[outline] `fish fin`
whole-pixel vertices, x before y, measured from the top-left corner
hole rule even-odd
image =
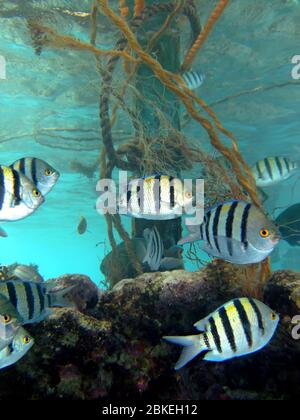
[[[184,250],[182,246],[176,245],[172,245],[166,252],[165,250],[165,255],[166,257],[175,258],[179,258],[182,254]]]
[[[208,322],[209,317],[207,317],[195,323],[194,326],[198,331],[202,332],[206,331],[206,327]]]
[[[76,285],[72,285],[72,286],[64,288],[65,289],[54,292],[56,291],[50,291],[51,297],[51,307],[62,307],[75,308],[75,304],[70,301],[65,295],[69,293],[75,286]]]
[[[166,336],[162,338],[171,343],[177,344],[183,346],[184,348],[182,351],[181,355],[175,366],[175,370],[179,370],[201,353],[207,350],[201,343],[201,335],[196,335],[192,336]]]
[[[8,235],[6,231],[0,226],[0,236],[4,238],[8,237]]]
[[[179,241],[177,245],[181,246],[187,243],[190,243],[202,240],[201,227],[201,225],[190,225],[186,224],[187,229],[189,233],[189,235]]]
[[[178,244],[179,246],[183,246],[185,244],[194,242],[198,239],[192,235],[189,235],[183,238],[179,241],[178,240]]]
[[[185,244],[194,242],[201,241],[202,240],[202,236],[200,231],[200,227],[199,225],[197,226],[188,226],[188,229],[190,233],[184,238],[180,239],[180,241],[178,241],[177,245],[181,246]]]
[[[168,271],[179,270],[184,269],[184,263],[182,259],[170,257],[167,257],[162,259],[159,269],[164,271]]]
[[[209,361],[212,362],[221,362],[225,361],[225,360],[220,353],[216,354],[214,351],[210,351],[204,356],[203,360]]]

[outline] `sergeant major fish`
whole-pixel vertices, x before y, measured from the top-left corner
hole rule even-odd
[[[24,328],[20,327],[20,328],[14,337],[11,344],[3,349],[0,353],[0,369],[10,366],[14,364],[20,360],[32,347],[34,343],[34,340],[28,333]]]
[[[10,344],[13,338],[17,332],[20,326],[21,322],[21,318],[13,305],[4,296],[0,295],[0,350],[1,350]]]
[[[15,170],[4,166],[0,166],[0,221],[14,221],[22,219],[33,213],[44,201],[44,199],[41,193],[35,185],[28,179],[26,177]]]
[[[205,212],[204,222],[200,225],[194,226],[187,226],[190,233],[187,237],[179,241],[179,245],[200,240],[204,240],[203,250],[213,257],[225,260],[232,263],[239,264],[248,264],[259,263],[268,257],[274,249],[280,238],[278,230],[274,223],[266,217],[264,213],[252,204],[241,201],[231,201],[216,206],[210,209]]]
[[[271,186],[288,179],[298,171],[299,171],[299,164],[285,157],[268,157],[257,162],[252,168],[252,173],[255,179],[257,187],[266,187]]]
[[[26,157],[18,160],[13,163],[10,167],[14,169],[25,176],[32,181],[35,186],[39,189],[43,196],[46,196],[51,190],[58,180],[59,176],[60,176],[59,172],[46,162],[40,159],[31,157]]]
[[[7,281],[0,282],[0,294],[9,300],[16,309],[20,316],[22,321],[22,325],[39,322],[46,318],[52,312],[51,307],[68,307],[72,306],[65,296],[75,286],[68,287],[62,290],[56,292],[51,290],[55,285],[55,283],[49,282],[41,283],[17,280]]]
[[[193,193],[186,188],[180,179],[169,176],[162,176],[158,175],[141,179],[137,179],[130,181],[125,192],[122,193],[119,201],[119,213],[126,214],[136,218],[142,218],[150,220],[168,220],[181,217],[184,210],[192,205],[193,197]]]
[[[143,264],[147,264],[152,272],[161,270],[166,271],[170,271],[176,269],[183,269],[183,262],[178,256],[178,246],[170,248],[167,252],[165,252],[164,245],[158,230],[155,226],[150,229],[145,229],[143,233],[145,238],[147,247],[146,250],[146,254],[142,261]],[[177,257],[172,256],[176,251]],[[165,253],[169,255],[167,258],[165,255]]]
[[[197,71],[190,71],[183,74],[182,77],[185,83],[190,90],[195,90],[197,89],[203,84],[205,77],[203,74]]]
[[[177,370],[183,367],[202,352],[207,352],[203,360],[214,362],[222,362],[234,358],[244,356],[259,351],[269,343],[273,336],[277,328],[279,321],[279,316],[263,303],[251,298],[240,298],[229,302],[222,306],[206,318],[198,322],[194,325],[201,334],[183,337],[175,337],[167,336],[163,338],[172,343],[184,346],[181,356],[176,364],[175,369]]]

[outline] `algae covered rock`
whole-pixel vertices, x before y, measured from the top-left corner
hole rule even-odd
[[[296,273],[291,271],[278,271],[273,274],[265,288],[265,300],[277,310],[282,311],[287,315],[292,316],[296,314],[300,314],[300,273]]]
[[[161,339],[163,335],[170,334],[182,335],[196,333],[193,324],[230,299],[242,296],[235,283],[243,271],[227,263],[212,263],[199,272],[191,273],[181,271],[158,273],[146,273],[135,279],[123,280],[110,291],[96,295],[98,300],[97,306],[81,305],[85,313],[72,309],[56,309],[51,317],[39,324],[27,327],[35,339],[35,346],[18,364],[0,372],[0,398],[55,399],[131,399],[135,398],[150,399],[198,399],[202,400],[255,399],[295,399],[300,392],[300,343],[292,340],[289,327],[285,322],[281,325],[270,345],[256,354],[222,363],[209,363],[197,358],[181,371],[175,372],[173,368],[181,349],[166,343]],[[293,302],[288,300],[282,310],[274,304],[283,319],[294,311]],[[277,302],[288,293],[293,294],[288,285],[274,293],[273,299]],[[273,282],[275,273],[265,289],[266,296],[270,296],[268,290]],[[84,279],[74,275],[83,288]],[[64,276],[56,282],[66,284]]]
[[[81,311],[95,307],[98,301],[99,295],[99,290],[95,284],[88,276],[82,275],[64,275],[56,279],[48,280],[55,286],[51,289],[54,291],[64,289],[68,287],[74,287],[70,291],[67,296],[70,303],[75,305],[78,310]]]

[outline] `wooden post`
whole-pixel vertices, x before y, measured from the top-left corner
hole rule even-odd
[[[180,104],[178,98],[163,85],[154,75],[151,69],[144,65],[139,68],[136,86],[141,98],[136,101],[137,110],[146,129],[146,134],[151,137],[159,137],[162,129],[159,124],[159,120],[153,109],[152,103],[160,110],[173,128],[180,130],[180,120],[179,116]],[[170,27],[157,42],[152,53],[155,58],[161,63],[164,68],[178,74],[181,66],[180,59],[180,36],[179,31],[174,32],[174,23],[173,21]],[[157,222],[148,221],[141,219],[135,219],[133,222],[133,231],[135,235],[141,237],[145,228],[156,225],[162,237],[166,249],[177,243],[181,236],[181,218],[169,221]],[[157,32],[163,25],[168,15],[166,13],[162,13],[145,23],[138,39],[145,48],[153,34]],[[153,0],[146,0],[146,7],[158,2]],[[160,0],[159,4],[169,2],[169,0]],[[175,173],[161,175],[181,175]],[[152,174],[136,174],[139,176]],[[165,131],[166,127],[163,127],[165,136]]]

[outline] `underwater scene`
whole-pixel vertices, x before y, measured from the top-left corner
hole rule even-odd
[[[293,400],[300,396],[300,117],[300,59],[299,38],[300,2],[296,0],[14,0],[0,0],[0,153],[0,400],[94,400],[112,403],[104,414],[129,414],[117,410],[118,401],[129,401]]]

